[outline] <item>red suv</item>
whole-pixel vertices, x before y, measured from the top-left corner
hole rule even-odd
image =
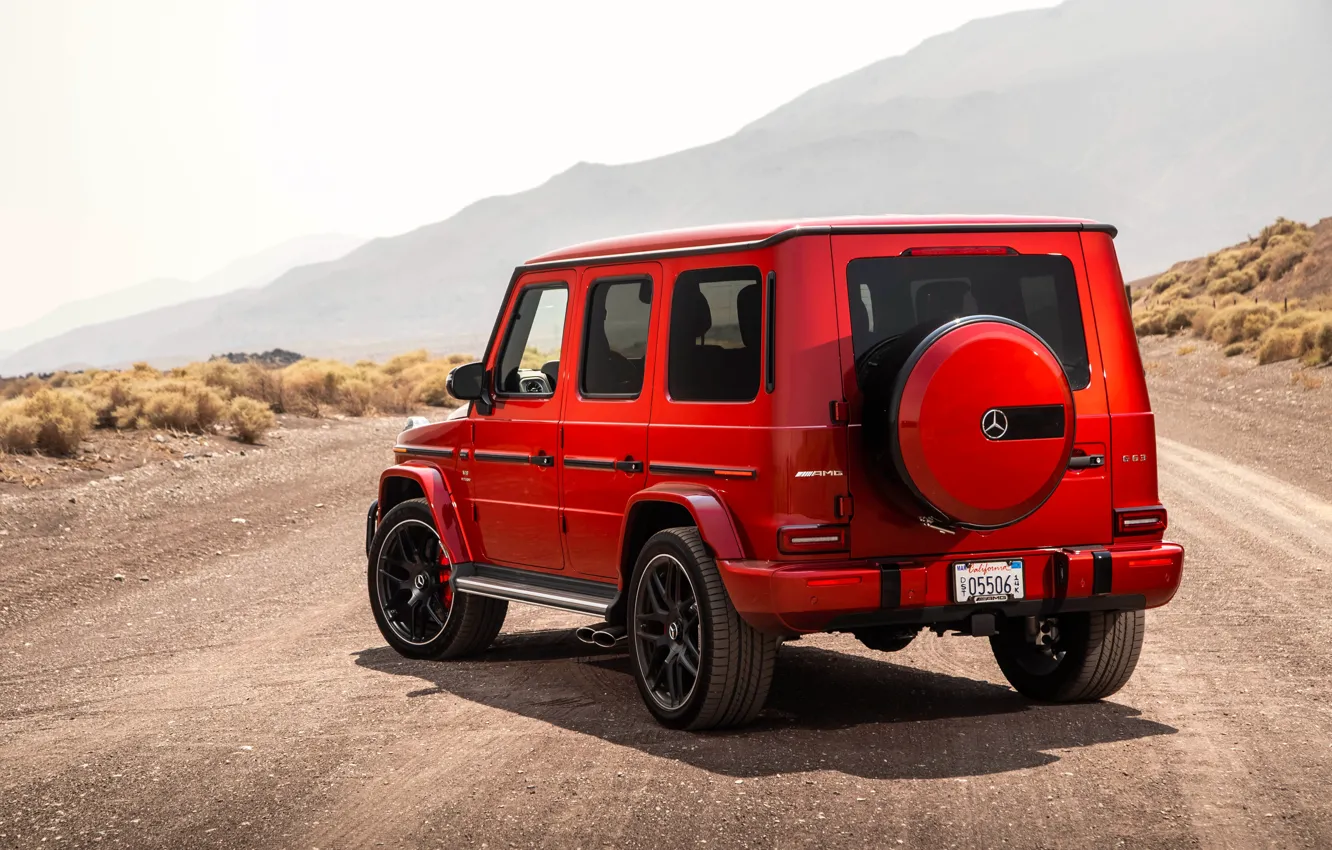
[[[482,362],[459,366],[450,377],[450,392],[469,403],[441,423],[413,420],[395,448],[399,463],[384,471],[367,526],[368,592],[376,621],[389,645],[410,658],[452,658],[483,651],[500,631],[509,602],[524,602],[596,617],[577,637],[608,648],[627,641],[637,685],[650,711],[666,726],[700,729],[743,724],[761,711],[780,641],[814,631],[850,632],[872,649],[899,651],[922,629],[988,637],[999,666],[1018,692],[1045,701],[1093,700],[1117,691],[1134,670],[1144,634],[1144,609],[1169,602],[1181,581],[1183,550],[1162,540],[1167,518],[1158,496],[1153,420],[1110,226],[1074,219],[874,217],[700,228],[594,242],[540,256],[515,270]]]

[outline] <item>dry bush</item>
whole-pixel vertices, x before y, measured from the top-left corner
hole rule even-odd
[[[1179,273],[1174,271],[1170,271],[1158,277],[1151,287],[1151,292],[1157,294],[1161,293],[1173,286],[1180,281],[1181,277]]]
[[[353,367],[339,361],[307,359],[293,364],[282,370],[281,408],[286,412],[315,417],[322,416],[325,410],[338,407],[341,388],[350,379],[358,376]]]
[[[1152,311],[1140,315],[1135,321],[1135,331],[1138,336],[1166,334],[1166,313],[1162,311]]]
[[[1257,340],[1277,319],[1277,311],[1268,305],[1258,304],[1240,304],[1220,309],[1213,315],[1206,328],[1207,337],[1216,342],[1224,345],[1244,341]]]
[[[28,452],[37,449],[52,455],[66,455],[74,451],[93,425],[95,417],[92,409],[84,399],[75,392],[44,388],[27,397],[9,401],[0,410],[0,443],[7,451]]]
[[[1191,344],[1187,344],[1179,347],[1176,352],[1178,356],[1186,356],[1195,352],[1198,346]]]
[[[1294,359],[1301,354],[1301,335],[1299,331],[1291,328],[1274,328],[1264,336],[1258,350],[1257,357],[1259,364],[1265,364],[1287,360]]]
[[[251,445],[259,441],[275,424],[276,418],[269,406],[257,400],[244,396],[238,396],[231,401],[227,414],[227,418],[238,439]]]
[[[11,400],[0,404],[0,450],[15,453],[28,453],[36,448],[40,427],[38,422],[23,412],[24,402],[20,400]]]
[[[429,358],[426,350],[421,349],[395,356],[379,368],[385,374],[392,376],[397,375],[414,366],[427,362]]]
[[[1258,273],[1255,269],[1247,268],[1232,271],[1226,275],[1209,283],[1206,290],[1209,295],[1222,295],[1234,293],[1247,293],[1256,287],[1260,281]]]
[[[1275,328],[1300,328],[1306,325],[1319,320],[1322,318],[1317,312],[1296,309],[1282,314],[1275,324]]]
[[[1223,350],[1223,355],[1227,357],[1233,357],[1245,353],[1246,349],[1245,345],[1241,343],[1235,343],[1227,346]]]
[[[123,429],[160,428],[176,431],[207,431],[220,421],[227,409],[227,401],[214,389],[192,379],[167,379],[158,381],[147,381],[120,388],[128,394],[128,400],[114,408],[111,413],[115,427]]]
[[[1300,331],[1301,339],[1301,355],[1304,362],[1309,365],[1317,365],[1332,360],[1332,317],[1326,317],[1315,323],[1310,323],[1303,326]]]
[[[353,416],[364,416],[370,413],[375,407],[376,395],[376,387],[369,379],[358,377],[354,377],[343,382],[339,388],[338,407],[343,413]]]

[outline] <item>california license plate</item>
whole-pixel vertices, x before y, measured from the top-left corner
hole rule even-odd
[[[957,603],[1005,602],[1024,598],[1023,560],[1017,559],[956,563],[953,567],[954,598]]]

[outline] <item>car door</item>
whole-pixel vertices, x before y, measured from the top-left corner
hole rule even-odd
[[[560,532],[558,471],[555,465],[559,439],[559,409],[565,389],[559,380],[560,362],[565,345],[571,275],[544,273],[522,277],[511,293],[500,342],[487,365],[493,408],[488,415],[473,415],[474,431],[470,457],[466,461],[473,497],[475,527],[479,533],[483,560],[489,562],[551,570],[564,569]]]
[[[564,505],[566,555],[572,570],[593,578],[613,578],[619,574],[618,546],[627,500],[645,485],[653,364],[650,354],[659,312],[653,308],[662,272],[656,262],[587,269],[582,276],[582,305],[574,385],[566,391],[561,458]]]

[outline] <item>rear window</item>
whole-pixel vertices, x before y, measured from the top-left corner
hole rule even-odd
[[[1043,338],[1059,359],[1073,388],[1084,388],[1091,380],[1075,275],[1069,258],[1056,255],[1012,255],[1008,256],[908,256],[855,259],[848,264],[847,271],[853,343],[857,361],[876,344],[925,324],[930,330],[952,319],[974,315],[997,315],[1021,323]]]

